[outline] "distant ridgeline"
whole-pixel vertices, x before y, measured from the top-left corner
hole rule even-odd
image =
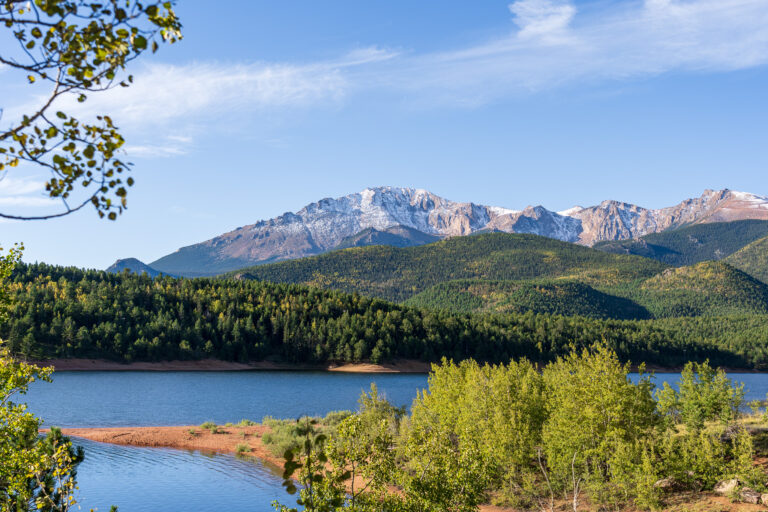
[[[671,265],[678,266],[689,265],[708,260],[721,260],[735,253],[753,242],[768,237],[768,220],[742,220],[730,222],[719,222],[698,224],[673,230],[650,234],[633,240],[608,241],[596,243],[593,248],[612,253],[637,255],[658,260]],[[751,273],[746,266],[742,267],[734,259],[733,264],[747,273]],[[764,240],[763,247],[768,246],[768,241]]]
[[[665,264],[637,257],[614,255],[529,235],[483,235],[452,240],[414,249],[370,248],[348,250],[312,259],[314,270],[303,270],[315,286],[344,282],[342,276],[365,283],[365,293],[378,289],[402,299],[440,284],[445,275],[483,301],[496,290],[527,304],[545,304],[522,312],[513,307],[508,314],[464,313],[399,305],[375,298],[295,284],[273,284],[244,279],[182,279],[90,271],[41,265],[19,265],[7,286],[15,303],[10,319],[0,327],[0,333],[15,353],[35,358],[80,357],[133,361],[213,358],[241,361],[273,359],[289,362],[314,363],[370,360],[376,362],[402,358],[436,361],[442,357],[497,362],[522,357],[545,362],[576,347],[604,341],[626,359],[667,366],[708,358],[716,365],[768,368],[768,316],[755,314],[765,309],[764,285],[721,263],[682,272],[666,270]],[[569,296],[584,302],[585,311],[599,317],[619,312],[624,317],[651,315],[651,308],[638,306],[635,301],[596,290],[600,285],[626,291],[626,296],[649,297],[662,302],[668,290],[675,290],[677,302],[700,296],[711,274],[749,284],[750,299],[716,290],[724,304],[692,304],[741,314],[724,317],[706,316],[649,320],[620,320],[533,313],[533,309],[581,313]],[[555,279],[558,285],[504,282],[528,278]],[[401,294],[383,277],[388,276],[410,286],[410,294]],[[263,268],[274,277],[297,261]],[[335,258],[350,258],[362,265],[357,269],[333,263]],[[489,292],[471,281],[478,277],[488,278]],[[389,254],[391,258],[360,258],[360,254]],[[562,306],[545,298],[562,294]],[[318,267],[317,262],[329,262],[327,267]]]
[[[399,302],[412,306],[463,312],[523,313],[528,312],[619,319],[644,319],[689,316],[712,316],[754,314],[768,314],[768,285],[723,262],[705,262],[676,270],[657,260],[631,255],[613,254],[540,236],[496,233],[453,238],[428,245],[406,248],[378,246],[336,251],[318,256],[247,268],[226,276],[274,282],[293,283],[359,293]],[[758,249],[748,253],[757,255],[766,254]]]

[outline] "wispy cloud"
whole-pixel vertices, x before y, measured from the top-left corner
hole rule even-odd
[[[131,87],[94,95],[82,106],[70,98],[61,106],[91,114],[109,112],[123,126],[165,125],[193,119],[197,126],[211,126],[235,116],[261,110],[281,111],[339,104],[357,92],[378,91],[405,101],[473,105],[557,87],[625,80],[674,72],[723,72],[768,64],[768,2],[764,0],[650,0],[626,2],[599,2],[576,5],[571,0],[517,0],[508,5],[512,28],[497,37],[471,46],[433,53],[398,52],[376,47],[358,49],[336,59],[305,63],[222,63],[204,62],[181,65],[149,65],[134,71],[137,80]],[[130,149],[137,155],[173,155],[184,151],[184,145],[141,143]],[[14,110],[15,114],[26,111],[26,105]]]
[[[473,104],[485,102],[508,95],[517,95],[569,85],[601,82],[653,76],[671,72],[718,72],[749,68],[768,64],[768,3],[764,0],[647,0],[643,2],[602,4],[582,13],[568,0],[519,0],[509,5],[517,30],[498,38],[465,49],[413,57],[391,83],[405,86],[419,97]]]
[[[575,7],[568,2],[549,0],[520,0],[509,5],[509,10],[514,16],[514,22],[519,28],[518,37],[522,39],[540,38],[549,42],[561,42],[567,29],[576,13]]]
[[[91,116],[107,112],[121,124],[136,125],[157,124],[193,115],[204,114],[213,117],[264,109],[305,108],[342,99],[351,86],[345,72],[351,68],[368,65],[393,58],[395,53],[373,47],[355,50],[337,59],[305,64],[278,63],[232,64],[205,62],[182,65],[151,64],[134,71],[135,81],[131,86],[91,95],[84,104],[77,103],[75,95],[64,97],[57,101],[56,108],[84,116]],[[10,110],[7,116],[12,119],[19,118],[40,102],[39,98]]]
[[[48,207],[57,204],[48,197],[44,196],[45,190],[45,182],[39,178],[19,177],[5,175],[0,181],[0,207],[18,207],[22,208],[33,207]]]
[[[152,158],[161,158],[178,156],[188,154],[192,146],[193,138],[189,136],[177,135],[169,135],[162,138],[161,143],[143,144],[129,144],[123,148],[129,157]]]

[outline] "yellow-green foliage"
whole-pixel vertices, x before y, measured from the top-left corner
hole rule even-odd
[[[629,379],[630,366],[620,362],[614,352],[599,346],[594,352],[573,353],[545,367],[543,374],[545,389],[547,417],[541,432],[542,443],[551,480],[556,490],[573,490],[579,487],[579,480],[583,481],[585,487],[603,490],[605,480],[618,470],[614,466],[621,456],[640,461],[642,449],[661,419],[652,396],[652,385],[648,377],[641,377],[637,385]]]
[[[247,268],[237,271],[238,276],[275,282],[300,283],[381,297],[390,300],[402,301],[438,283],[458,279],[513,280],[541,278],[556,278],[577,279],[588,284],[614,285],[652,276],[667,266],[661,263],[640,257],[609,254],[573,244],[535,235],[493,233],[466,237],[456,237],[423,246],[404,248],[377,246],[347,249],[313,257]]]
[[[69,440],[55,427],[43,438],[37,433],[43,422],[28,411],[25,404],[17,402],[18,396],[26,393],[30,384],[37,380],[50,382],[51,368],[40,368],[14,359],[0,339],[0,510],[64,510],[75,505],[74,493],[76,489],[75,468],[83,458],[82,449],[75,450]],[[4,319],[9,298],[4,292],[7,278],[21,256],[20,248],[13,248],[4,256],[0,256],[0,320]]]
[[[262,436],[262,441],[274,455],[281,456],[288,450],[295,450],[303,441],[305,425],[311,425],[313,434],[327,434],[333,432],[341,421],[352,414],[348,411],[332,411],[323,418],[319,417],[303,417],[298,420],[276,419],[268,415],[262,419],[262,424],[269,427],[270,431]]]
[[[373,404],[343,422],[338,442],[331,435],[329,458],[337,467],[354,467],[356,474],[377,480],[377,485],[396,484],[400,487],[399,510],[441,511],[475,511],[480,503],[490,500],[523,508],[549,509],[555,498],[566,496],[577,507],[585,497],[596,506],[615,509],[631,504],[646,510],[662,506],[666,492],[655,483],[665,477],[689,489],[711,488],[718,480],[735,477],[761,490],[766,476],[753,465],[754,448],[751,435],[735,422],[743,391],[706,364],[686,366],[679,394],[662,389],[659,403],[654,397],[654,387],[648,376],[630,380],[630,366],[621,362],[614,351],[600,346],[564,356],[540,370],[526,360],[498,366],[480,365],[470,360],[457,364],[446,361],[432,369],[428,389],[416,397],[409,417],[393,421],[392,409],[373,392],[360,402]],[[392,449],[377,448],[377,456],[368,456],[366,450],[374,441],[391,443]]]
[[[413,405],[411,416],[406,424],[403,445],[409,468],[416,474],[424,475],[412,487],[435,495],[462,496],[465,504],[470,505],[482,502],[485,490],[490,487],[498,487],[527,471],[529,462],[535,457],[545,413],[542,379],[532,364],[525,360],[497,366],[481,366],[470,360],[458,365],[444,361],[442,365],[434,367],[429,379],[429,389],[418,396]],[[447,507],[453,505],[450,498],[440,503]]]
[[[682,372],[678,390],[674,388],[665,382],[663,386],[657,393],[659,409],[672,420],[683,424],[690,430],[700,430],[706,423],[717,422],[726,425],[735,420],[744,401],[744,386],[733,384],[724,371],[711,368],[707,362],[701,364],[692,362],[686,364]]]
[[[641,306],[630,300],[599,291],[583,283],[563,280],[553,281],[502,281],[480,280],[459,280],[440,283],[405,301],[405,305],[463,312],[522,313],[529,311],[536,313],[555,314],[569,316],[577,315],[595,318],[632,319],[649,318],[648,312]]]
[[[727,257],[725,261],[735,267],[763,282],[768,284],[768,236],[746,246],[737,252]]]

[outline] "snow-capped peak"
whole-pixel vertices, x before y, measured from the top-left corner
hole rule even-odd
[[[368,228],[383,230],[400,226],[438,237],[465,235],[484,230],[514,233],[530,233],[588,245],[605,240],[623,240],[699,222],[723,222],[748,219],[768,220],[768,197],[727,190],[708,190],[700,197],[685,200],[677,205],[659,209],[648,209],[618,201],[604,201],[598,205],[585,208],[578,206],[554,213],[540,206],[528,207],[522,211],[500,207],[448,200],[423,189],[392,187],[373,187],[345,196],[325,199],[309,204],[298,211],[239,228],[202,243],[185,247],[149,265],[156,269],[174,275],[215,273],[258,263],[309,256],[334,249],[344,238],[355,235]]]
[[[520,210],[516,210],[503,207],[491,206],[487,209],[495,215],[499,216],[504,215],[514,215],[520,213]]]
[[[556,212],[558,215],[566,217],[572,217],[574,216],[585,209],[585,208],[577,205],[568,209],[561,211]]]

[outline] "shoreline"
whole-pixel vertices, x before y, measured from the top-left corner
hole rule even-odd
[[[55,371],[322,371],[346,373],[403,373],[428,374],[432,364],[413,360],[400,360],[389,363],[378,364],[368,363],[351,363],[322,365],[296,364],[265,361],[242,363],[212,359],[180,361],[142,362],[124,363],[100,359],[75,359],[31,360],[27,362],[40,366],[53,366]]]
[[[253,457],[282,469],[284,460],[274,455],[262,441],[262,436],[270,431],[268,427],[258,424],[251,426],[217,426],[218,432],[214,434],[198,425],[180,426],[66,428],[61,429],[64,436],[75,438],[80,438],[98,442],[118,445],[157,448],[167,448],[214,453],[236,454],[238,444],[246,444],[252,449],[241,454]],[[41,433],[48,432],[44,428]]]
[[[357,363],[334,363],[323,365],[285,363],[270,361],[262,361],[243,363],[213,359],[148,362],[143,361],[126,363],[100,359],[73,358],[65,359],[31,360],[26,362],[40,366],[51,366],[57,371],[140,371],[161,372],[184,371],[318,371],[325,372],[381,374],[385,373],[428,374],[431,370],[432,363],[415,360],[400,360],[379,364],[365,362]],[[646,365],[644,373],[680,373],[683,368]],[[768,373],[768,369],[721,367],[727,373],[737,373],[760,374]],[[636,373],[639,365],[632,364],[631,370]]]

